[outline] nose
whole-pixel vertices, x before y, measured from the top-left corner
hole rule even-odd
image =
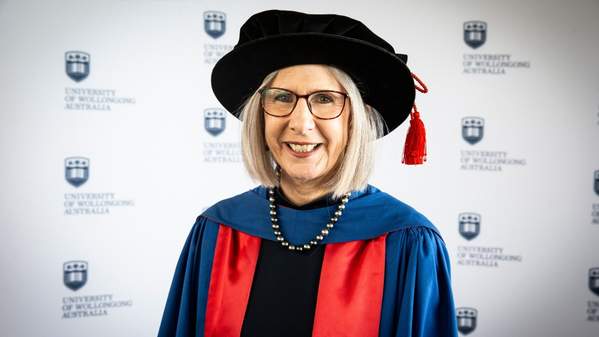
[[[300,98],[296,105],[294,109],[290,115],[289,128],[293,131],[300,134],[307,134],[308,131],[314,129],[315,125],[314,119],[308,107],[306,98]]]

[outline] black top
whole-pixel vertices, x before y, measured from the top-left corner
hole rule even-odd
[[[309,251],[303,252],[290,251],[276,242],[268,240],[262,240],[250,294],[240,337],[273,337],[277,336],[294,337],[310,337],[312,332],[320,274],[324,253],[324,245],[319,245]],[[277,205],[302,210],[324,207],[338,203],[328,195],[302,206],[294,206],[277,188],[275,196]],[[323,219],[323,228],[326,223],[327,219]],[[283,234],[285,224],[281,224]]]

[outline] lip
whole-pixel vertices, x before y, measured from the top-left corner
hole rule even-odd
[[[283,143],[289,143],[301,145],[318,144],[322,144],[322,142],[309,142],[293,141],[283,141]]]
[[[300,158],[304,158],[312,156],[312,155],[318,151],[323,144],[322,143],[306,142],[283,142],[283,146],[288,153],[295,157]],[[290,143],[302,145],[315,144],[320,144],[311,151],[307,152],[296,152],[292,150],[288,144],[289,143]]]

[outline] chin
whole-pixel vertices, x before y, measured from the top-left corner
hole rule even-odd
[[[288,176],[295,180],[304,181],[310,181],[316,179],[317,179],[323,176],[323,174],[321,173],[310,171],[305,171],[289,170],[291,171],[286,171]]]

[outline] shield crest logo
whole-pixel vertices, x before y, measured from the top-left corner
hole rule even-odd
[[[463,27],[464,40],[467,45],[474,49],[478,48],[484,44],[486,40],[487,30],[487,22],[479,21],[470,21],[464,22]]]
[[[79,82],[86,78],[89,74],[90,70],[90,54],[80,51],[67,51],[65,54],[65,60],[66,72],[69,77],[75,81]]]
[[[89,159],[84,157],[69,157],[65,159],[65,178],[71,185],[75,187],[79,187],[87,181],[89,177]]]
[[[457,314],[458,327],[458,331],[463,334],[466,335],[474,331],[476,327],[477,315],[477,310],[473,308],[464,307],[460,308],[456,308]]]
[[[74,291],[75,291],[81,288],[86,284],[87,278],[88,263],[85,261],[68,261],[63,264],[63,282],[66,287]]]
[[[594,190],[597,195],[599,195],[599,170],[596,170],[594,173]]]
[[[484,119],[479,117],[464,117],[462,120],[462,136],[465,141],[472,145],[476,144],[483,138],[484,124]]]
[[[225,130],[226,122],[226,111],[222,109],[218,108],[209,108],[204,110],[204,125],[207,132],[214,136],[217,136]]]
[[[589,269],[589,288],[595,295],[599,296],[599,267],[595,267],[597,268],[593,268]]]
[[[215,39],[219,38],[221,36],[225,33],[226,29],[226,15],[224,12],[216,11],[205,11],[204,14],[204,24],[205,32],[210,36]]]
[[[468,240],[471,240],[478,236],[480,232],[480,228],[481,218],[480,214],[469,212],[459,213],[459,232],[461,236]]]

